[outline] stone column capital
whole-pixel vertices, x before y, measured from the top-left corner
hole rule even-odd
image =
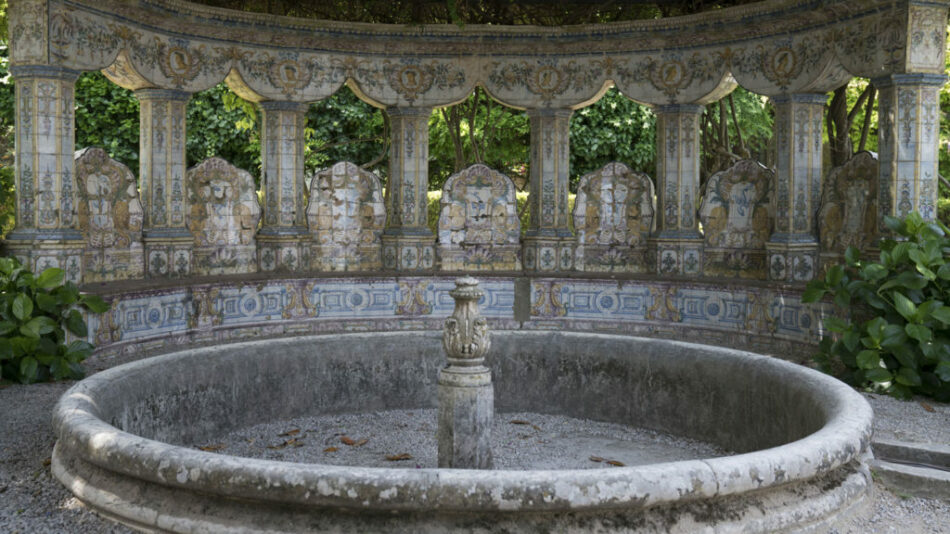
[[[528,108],[526,111],[529,117],[539,117],[546,118],[544,117],[557,118],[568,118],[572,115],[574,110],[570,108]]]
[[[699,114],[703,112],[704,106],[697,104],[665,104],[661,105],[657,105],[653,107],[655,113],[662,113],[666,114],[679,113],[690,113]]]
[[[140,101],[146,100],[151,101],[163,101],[186,102],[191,98],[192,93],[173,89],[151,88],[144,88],[133,91],[136,97]]]
[[[941,87],[947,82],[948,78],[945,74],[918,73],[905,73],[901,74],[894,74],[873,78],[871,79],[871,83],[879,89],[895,86],[910,85],[917,85]]]
[[[69,82],[75,82],[81,72],[63,67],[50,65],[11,65],[8,70],[14,79],[39,78],[54,79]]]
[[[788,93],[768,97],[776,105],[790,104],[802,104],[823,105],[827,103],[828,99],[827,93]]]
[[[428,118],[432,111],[433,107],[418,107],[396,106],[386,107],[386,113],[391,117],[403,117],[410,118],[424,116]]]
[[[282,101],[261,101],[256,104],[264,111],[279,111],[301,113],[306,113],[309,108],[310,103],[304,102]]]

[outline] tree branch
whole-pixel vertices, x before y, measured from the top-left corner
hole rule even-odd
[[[871,116],[876,96],[876,90],[873,86],[869,84],[869,88],[871,89],[866,105],[858,151],[864,151],[868,137],[871,121]]]

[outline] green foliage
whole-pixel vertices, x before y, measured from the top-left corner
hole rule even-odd
[[[129,167],[134,174],[138,174],[139,160],[139,104],[133,92],[114,84],[98,71],[82,73],[76,82],[75,91],[76,110],[75,117],[76,132],[75,145],[77,149],[94,146],[103,148],[115,159]]]
[[[823,370],[834,373],[853,385],[884,391],[898,398],[908,398],[913,394],[924,394],[942,401],[950,401],[950,305],[950,238],[947,226],[939,222],[925,222],[915,211],[904,220],[887,217],[885,223],[900,239],[883,239],[879,262],[863,261],[858,250],[852,247],[846,253],[847,266],[838,265],[829,269],[824,279],[810,282],[802,298],[803,302],[816,302],[826,295],[832,296],[837,307],[851,312],[849,320],[833,315],[825,319],[824,326],[831,333],[821,340],[819,353],[815,358]]]
[[[261,153],[260,136],[256,126],[259,122],[259,113],[254,105],[241,99],[222,82],[214,87],[193,95],[187,108],[187,139],[186,144],[187,166],[193,166],[210,157],[217,156],[250,173],[259,182],[261,163]]]
[[[429,189],[438,191],[450,175],[464,167],[480,162],[509,176],[518,184],[526,184],[530,127],[526,113],[495,102],[482,90],[471,93],[465,101],[452,108],[437,110],[430,116],[429,127],[430,138],[429,149]],[[460,143],[461,153],[457,154],[454,138]],[[457,114],[457,121],[451,121],[453,113]]]
[[[571,120],[570,135],[570,154],[571,190],[576,191],[577,183],[583,175],[594,171],[611,161],[623,162],[635,170],[644,172],[655,177],[655,140],[656,118],[651,109],[627,98],[615,88],[611,88],[597,102],[574,113]]]
[[[91,353],[93,346],[81,339],[87,336],[87,326],[77,307],[83,307],[95,313],[103,313],[110,308],[99,296],[81,294],[72,282],[63,283],[64,272],[57,268],[48,268],[37,276],[25,269],[15,258],[0,258],[0,379],[13,379],[26,383],[50,379],[79,378],[84,374],[80,363]],[[66,332],[80,339],[66,343]]]
[[[14,112],[15,108],[14,89],[8,70],[8,49],[0,36],[0,237],[4,235],[13,228],[15,220],[15,179],[13,145],[14,129]],[[0,15],[5,23],[4,11],[6,7],[5,2],[0,0]]]
[[[361,100],[346,86],[327,99],[311,104],[307,114],[307,121],[305,155],[305,167],[309,173],[342,161],[350,161],[361,166],[371,164],[368,169],[385,178],[388,167],[386,152],[388,145],[388,133],[383,112]]]

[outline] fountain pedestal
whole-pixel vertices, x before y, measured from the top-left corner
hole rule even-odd
[[[444,322],[443,345],[448,358],[448,366],[440,371],[438,379],[438,466],[444,468],[487,469],[492,467],[492,456],[490,446],[490,436],[493,419],[493,404],[494,396],[490,370],[484,366],[484,355],[490,347],[490,337],[485,319],[479,315],[478,300],[484,295],[478,288],[478,283],[474,278],[466,277],[456,280],[456,289],[449,293],[455,300],[454,313]]]

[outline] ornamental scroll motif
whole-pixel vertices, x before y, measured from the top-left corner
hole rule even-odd
[[[479,314],[478,302],[485,295],[478,287],[478,281],[470,277],[464,277],[456,280],[456,288],[449,292],[455,302],[455,307],[452,315],[445,321],[443,331],[443,346],[450,364],[467,367],[481,365],[487,352],[491,345],[491,340],[486,319]]]

